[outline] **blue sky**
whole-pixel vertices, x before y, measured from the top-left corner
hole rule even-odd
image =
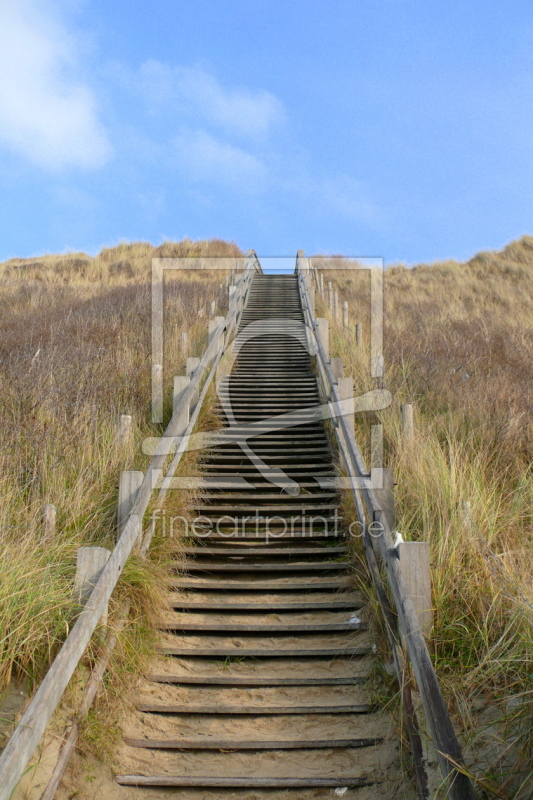
[[[0,16],[0,259],[73,249],[91,252],[120,241],[223,237],[265,255],[292,255],[297,251],[373,256],[412,263],[450,257],[465,259],[482,249],[498,248],[533,229],[533,5],[529,2],[429,0],[153,0],[2,0]]]

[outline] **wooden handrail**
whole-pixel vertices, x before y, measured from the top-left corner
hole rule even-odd
[[[8,800],[25,772],[29,762],[104,612],[124,566],[142,531],[142,519],[149,503],[155,483],[154,478],[163,469],[168,457],[168,447],[165,439],[190,433],[198,415],[206,389],[202,394],[186,431],[179,430],[185,405],[190,404],[207,371],[211,367],[207,382],[211,380],[220,355],[228,347],[233,332],[238,325],[254,274],[262,271],[255,252],[250,250],[246,255],[244,267],[231,301],[227,316],[216,328],[193,376],[163,435],[160,446],[153,457],[137,494],[137,498],[115,547],[85,606],[76,621],[0,756],[0,800]]]
[[[385,566],[388,583],[396,608],[399,626],[412,666],[422,703],[427,724],[446,784],[447,796],[452,800],[475,800],[475,794],[470,780],[461,770],[463,763],[461,749],[445,704],[439,684],[414,606],[408,594],[388,523],[368,480],[369,476],[361,452],[342,412],[342,401],[327,358],[319,338],[316,334],[318,326],[312,310],[309,294],[310,271],[302,252],[298,252],[296,269],[299,289],[306,323],[315,337],[319,372],[325,397],[340,413],[336,430],[340,452],[348,473],[359,519],[365,533],[366,540],[373,548],[378,547]],[[369,537],[366,531],[367,521],[380,521],[382,528],[381,536]],[[398,674],[400,684],[403,677]]]

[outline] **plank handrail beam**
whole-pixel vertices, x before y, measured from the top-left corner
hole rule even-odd
[[[153,479],[164,467],[168,454],[164,439],[182,435],[186,432],[179,430],[181,415],[186,404],[190,404],[207,371],[211,367],[206,383],[210,382],[220,356],[230,343],[233,332],[238,325],[254,274],[263,270],[254,251],[247,251],[244,267],[231,300],[227,316],[216,328],[193,376],[164,433],[160,446],[151,461],[123,530],[109,559],[87,602],[76,621],[0,756],[0,800],[8,800],[27,769],[30,760],[105,610],[125,564],[140,537],[143,517],[149,503],[155,483]],[[186,431],[192,431],[206,390],[206,385]]]
[[[315,338],[320,379],[326,399],[340,412],[335,429],[342,458],[347,469],[360,523],[364,526],[365,536],[374,550],[377,542],[385,567],[388,583],[396,608],[399,626],[412,666],[430,734],[447,788],[447,796],[452,800],[475,800],[475,794],[470,780],[462,770],[464,764],[461,749],[454,730],[419,622],[415,609],[406,589],[391,531],[378,501],[368,481],[369,474],[354,436],[350,434],[347,420],[342,414],[342,400],[327,358],[317,333],[318,325],[314,316],[309,296],[310,268],[303,252],[299,250],[296,265],[296,272],[305,321]],[[367,520],[380,522],[382,526],[382,536],[369,538],[366,532]],[[402,675],[398,674],[400,685],[402,681]]]

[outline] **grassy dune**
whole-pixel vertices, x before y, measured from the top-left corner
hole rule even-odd
[[[166,243],[157,248],[143,242],[106,249],[93,259],[81,253],[10,261],[0,265],[0,576],[0,693],[12,676],[34,684],[46,670],[77,610],[71,598],[77,547],[84,544],[114,545],[118,474],[121,469],[146,469],[147,458],[139,452],[142,438],[159,432],[150,422],[150,381],[151,257],[156,256],[240,256],[236,245],[217,241]],[[225,273],[208,271],[166,273],[165,279],[165,373],[167,419],[171,403],[169,394],[172,374],[183,374],[185,355],[202,355],[207,339],[208,305],[215,299],[218,314],[226,311],[219,287]],[[150,576],[132,561],[122,581],[141,605],[143,592],[150,591]],[[120,413],[134,415],[133,445],[125,450],[117,447],[116,434]],[[57,531],[52,538],[43,536],[41,515],[44,502],[57,505]],[[188,353],[180,353],[180,331],[188,330]]]
[[[393,407],[379,415],[384,425],[386,465],[395,467],[398,528],[406,539],[428,540],[431,544],[434,616],[430,648],[451,709],[465,736],[466,752],[479,775],[485,775],[501,797],[530,797],[533,792],[533,698],[531,693],[533,657],[533,238],[525,237],[499,252],[481,253],[466,263],[446,262],[414,267],[392,266],[385,271],[385,385],[393,394]],[[358,349],[352,325],[348,331],[332,321],[332,354],[343,357],[346,375],[354,374],[356,394],[373,386],[369,374],[369,273],[340,271],[323,273],[349,304],[351,322],[362,322],[363,346]],[[407,401],[415,405],[415,440],[410,446],[402,442],[399,406]],[[379,421],[376,414],[358,421],[358,435],[369,459],[369,424]],[[319,301],[317,312],[333,318],[325,303]]]

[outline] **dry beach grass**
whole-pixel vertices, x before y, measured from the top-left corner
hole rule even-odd
[[[160,432],[150,422],[150,368],[151,260],[153,256],[240,256],[238,247],[217,240],[193,243],[187,240],[155,247],[142,243],[106,248],[95,259],[81,254],[9,261],[0,267],[0,575],[0,691],[13,677],[33,685],[44,673],[76,612],[71,596],[77,546],[91,544],[114,546],[118,473],[122,469],[146,469],[146,459],[139,451],[142,437]],[[185,355],[200,355],[206,346],[208,306],[215,299],[219,313],[226,313],[219,287],[225,273],[208,271],[170,273],[165,280],[165,333],[166,419],[170,410],[171,375],[184,373]],[[149,575],[132,566],[123,579],[141,603],[143,585],[149,595]],[[135,430],[130,446],[117,448],[117,427],[120,414],[132,414]],[[44,502],[57,505],[57,529],[52,538],[42,535],[41,515]],[[180,352],[180,332],[188,331],[188,353]]]
[[[368,460],[370,422],[384,423],[386,465],[395,467],[397,526],[406,539],[428,540],[431,546],[434,620],[430,648],[451,709],[464,735],[465,751],[478,776],[484,775],[502,797],[530,797],[533,790],[533,700],[531,692],[533,657],[533,238],[525,237],[499,252],[481,253],[466,263],[447,262],[414,267],[392,266],[385,271],[385,385],[394,395],[391,409],[358,422],[358,435]],[[347,331],[340,322],[332,325],[332,355],[344,358],[345,374],[354,376],[356,394],[373,386],[369,374],[369,313],[370,285],[367,272],[342,270],[322,273],[349,304],[351,324]],[[400,404],[415,404],[415,438],[410,444],[401,439]],[[357,348],[353,321],[362,323],[363,344]],[[320,302],[319,313],[334,318],[325,301]]]

